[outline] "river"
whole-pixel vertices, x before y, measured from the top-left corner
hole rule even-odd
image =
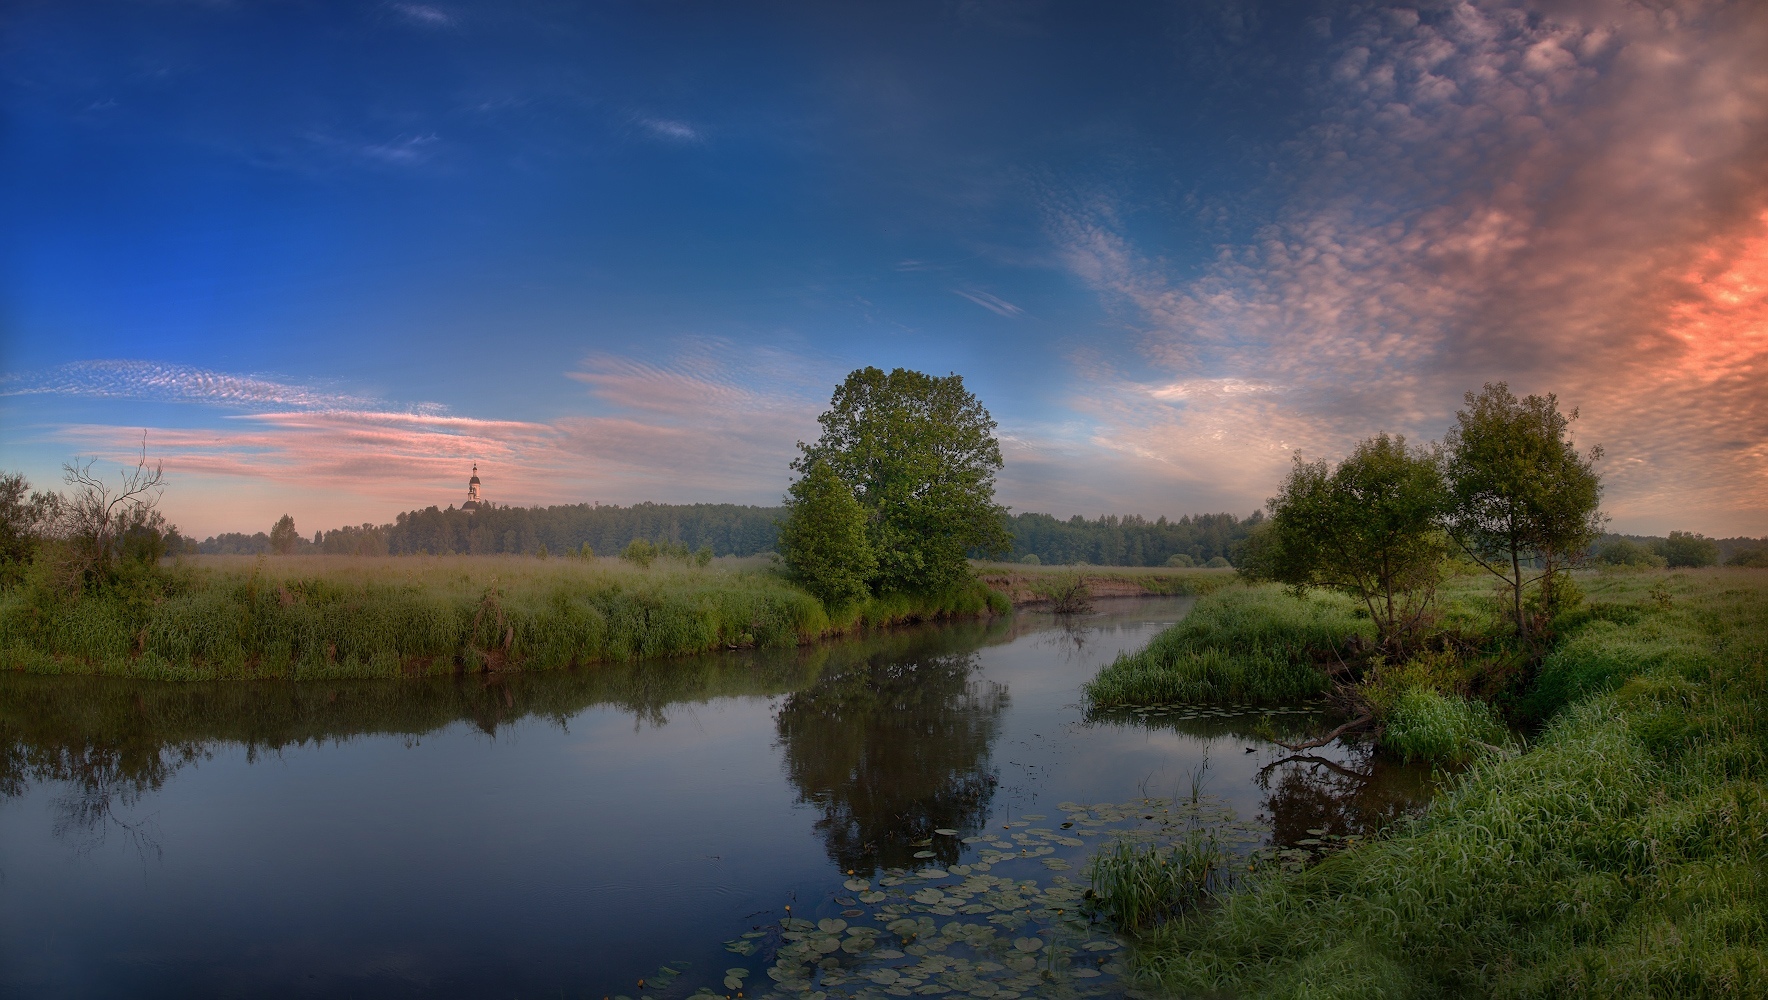
[[[532,674],[401,682],[153,684],[94,678],[0,677],[0,995],[14,997],[300,996],[479,997],[897,996],[1121,995],[1128,948],[1084,907],[1085,859],[1104,842],[1206,827],[1233,845],[1238,864],[1298,864],[1347,837],[1365,836],[1423,801],[1427,777],[1336,746],[1297,762],[1256,731],[1304,731],[1324,721],[1312,707],[1169,709],[1089,719],[1079,689],[1104,664],[1186,614],[1188,599],[1119,600],[1078,619],[1023,612],[1011,619],[909,628],[833,645]]]

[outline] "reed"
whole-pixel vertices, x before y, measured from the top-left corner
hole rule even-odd
[[[1117,841],[1093,856],[1087,864],[1094,908],[1124,930],[1138,932],[1194,907],[1207,898],[1216,887],[1226,869],[1228,853],[1215,838],[1202,831],[1194,831],[1170,846]]]
[[[834,621],[817,600],[755,561],[703,568],[679,559],[642,567],[609,559],[538,559],[523,557],[310,557],[202,557],[163,573],[156,593],[118,591],[70,596],[52,587],[24,584],[0,593],[0,667],[37,673],[89,673],[171,680],[262,678],[335,679],[545,669],[737,648],[793,645],[854,630],[908,621],[999,612],[1001,602],[980,586],[949,594],[920,597],[896,595],[863,603]]]

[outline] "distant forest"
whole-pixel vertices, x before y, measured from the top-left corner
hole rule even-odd
[[[582,504],[533,508],[490,506],[474,511],[433,507],[399,514],[392,524],[345,527],[295,539],[295,553],[378,555],[437,554],[536,554],[543,548],[553,556],[578,552],[586,542],[597,555],[616,555],[635,539],[680,545],[692,550],[709,547],[715,556],[750,556],[774,551],[782,508],[723,504],[676,505],[647,503],[626,507]],[[1219,556],[1236,563],[1241,542],[1265,518],[1259,511],[1244,519],[1228,512],[1151,520],[1134,515],[1060,519],[1044,513],[1021,513],[1007,518],[1013,539],[1012,560],[1035,556],[1040,563],[1131,566],[1202,565]],[[203,554],[269,554],[273,548],[268,532],[223,534],[184,547]],[[1741,550],[1764,547],[1764,539],[1715,538],[1721,563]],[[1652,536],[1609,536],[1597,545],[1622,537],[1647,546],[1662,540]]]
[[[433,507],[399,514],[393,523],[339,528],[294,540],[295,553],[381,555],[538,553],[542,548],[554,555],[578,552],[586,542],[596,554],[615,555],[636,539],[679,544],[693,551],[708,546],[715,556],[748,556],[774,551],[782,508],[719,504],[676,505],[645,503],[629,507],[578,505],[525,508],[492,505],[475,511]],[[1040,563],[1149,566],[1164,565],[1179,555],[1200,566],[1218,555],[1233,560],[1237,547],[1263,515],[1242,519],[1228,513],[1150,520],[1133,515],[1059,520],[1047,514],[1025,513],[1007,518],[1014,542],[1010,560],[1035,555]],[[221,534],[186,548],[204,554],[268,554],[273,550],[269,532]]]

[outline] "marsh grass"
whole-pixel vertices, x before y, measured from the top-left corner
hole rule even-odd
[[[852,630],[939,617],[971,616],[1004,610],[981,585],[934,597],[890,596],[839,611],[836,616],[770,569],[752,565],[697,567],[680,560],[661,560],[646,568],[603,558],[546,560],[521,557],[202,557],[166,571],[157,594],[106,593],[75,596],[29,583],[0,592],[0,666],[38,673],[94,673],[171,680],[270,678],[335,679],[563,667],[737,648],[793,645]]]
[[[1768,978],[1768,712],[1768,580],[1745,569],[1688,572],[1592,576],[1580,581],[1601,611],[1556,623],[1559,641],[1535,682],[1536,708],[1551,719],[1526,753],[1477,756],[1419,818],[1386,837],[1342,851],[1301,872],[1262,871],[1216,906],[1155,930],[1139,948],[1139,975],[1174,994],[1255,997],[1564,996],[1757,997]]]
[[[1353,616],[1349,600],[1320,593],[1300,600],[1275,587],[1228,589],[1204,596],[1184,620],[1160,634],[1144,649],[1120,656],[1083,689],[1090,708],[1099,709],[1176,702],[1284,703],[1323,695],[1331,684],[1315,661],[1333,655],[1359,637],[1370,638],[1375,632],[1367,620]]]
[[[1211,894],[1223,877],[1230,856],[1215,838],[1203,830],[1194,830],[1174,844],[1164,845],[1117,841],[1090,858],[1087,871],[1092,890],[1093,907],[1123,930],[1141,931],[1198,905]]]

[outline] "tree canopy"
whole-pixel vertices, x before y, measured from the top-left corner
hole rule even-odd
[[[1447,524],[1452,537],[1475,562],[1506,582],[1517,632],[1527,638],[1532,629],[1524,608],[1525,590],[1538,584],[1543,614],[1551,614],[1562,572],[1581,557],[1601,533],[1601,480],[1593,465],[1602,455],[1599,447],[1581,455],[1570,438],[1570,424],[1578,413],[1560,414],[1555,395],[1515,397],[1504,382],[1488,383],[1480,393],[1467,392],[1466,403],[1445,441],[1446,473],[1453,499]]]
[[[1269,503],[1270,522],[1251,537],[1242,568],[1247,576],[1287,584],[1298,589],[1325,587],[1345,592],[1363,604],[1387,646],[1402,653],[1430,608],[1446,547],[1440,527],[1449,499],[1438,462],[1432,452],[1407,446],[1404,438],[1383,434],[1363,442],[1334,469],[1324,461],[1308,462],[1297,456],[1290,476]]]
[[[791,468],[805,476],[822,462],[850,491],[866,515],[866,538],[878,562],[870,583],[873,592],[933,592],[947,589],[970,577],[966,557],[972,550],[993,555],[1009,550],[1012,540],[1004,526],[1005,509],[994,502],[994,477],[1003,464],[992,417],[956,374],[940,378],[900,368],[888,373],[869,367],[853,371],[833,394],[829,409],[818,418],[824,432],[814,444],[799,443],[802,453]]]

